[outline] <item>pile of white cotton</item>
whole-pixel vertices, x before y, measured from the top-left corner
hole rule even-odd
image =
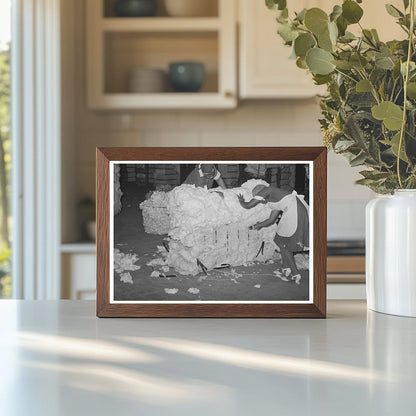
[[[192,185],[182,185],[169,192],[167,208],[170,218],[171,229],[169,233],[171,239],[169,243],[169,252],[167,256],[167,263],[181,274],[190,275],[196,275],[203,269],[210,270],[223,264],[228,264],[232,266],[242,265],[252,261],[264,261],[272,257],[275,251],[276,247],[273,241],[276,231],[276,224],[258,231],[248,229],[253,225],[268,218],[271,212],[270,208],[264,204],[260,204],[250,209],[245,209],[240,205],[237,195],[241,193],[247,202],[252,198],[251,190],[260,183],[267,184],[263,181],[252,180],[247,182],[241,188],[225,189],[217,188],[209,190],[205,188],[198,188]]]
[[[151,234],[156,234],[160,235],[167,234],[171,228],[171,224],[167,209],[167,205],[169,200],[168,192],[156,191],[151,194],[151,196],[139,205],[142,211],[144,228],[146,233]]]

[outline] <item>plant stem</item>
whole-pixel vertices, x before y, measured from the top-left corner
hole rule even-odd
[[[400,170],[400,158],[403,144],[406,125],[407,96],[407,85],[409,78],[409,71],[412,53],[413,46],[414,28],[414,0],[410,0],[409,7],[410,5],[410,27],[409,34],[408,51],[406,63],[406,70],[404,78],[404,94],[403,111],[402,124],[400,132],[400,136],[398,149],[397,160],[397,172],[399,184],[400,188],[403,188],[403,185]]]
[[[361,75],[363,79],[367,80],[370,85],[372,94],[378,105],[379,103],[380,105],[380,99],[378,95],[378,93],[374,85],[369,78],[366,73],[364,68],[362,66],[362,71],[360,71],[360,75]]]
[[[398,81],[394,80],[391,94],[389,98],[389,100],[394,102],[393,100],[394,96],[394,92],[396,87],[397,82]]]
[[[349,75],[343,72],[337,68],[335,68],[335,71],[339,73],[347,78],[348,78],[354,82],[355,83],[359,82],[358,81]]]

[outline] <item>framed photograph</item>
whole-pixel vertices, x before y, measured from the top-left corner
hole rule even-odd
[[[270,318],[275,317],[324,318],[326,314],[326,149],[321,147],[170,148],[97,148],[97,317],[222,317]]]

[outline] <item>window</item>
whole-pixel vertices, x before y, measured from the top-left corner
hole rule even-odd
[[[11,245],[10,236],[10,226],[11,222],[10,209],[10,177],[11,159],[10,152],[11,148],[10,127],[10,63],[11,27],[11,0],[0,0],[0,298],[11,298],[12,288],[10,264]]]

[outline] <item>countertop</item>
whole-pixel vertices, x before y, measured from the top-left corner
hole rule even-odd
[[[391,316],[368,311],[363,301],[328,301],[328,319],[99,319],[95,317],[95,301],[0,301],[0,415],[8,416],[123,415],[280,415],[416,415],[416,319]]]

